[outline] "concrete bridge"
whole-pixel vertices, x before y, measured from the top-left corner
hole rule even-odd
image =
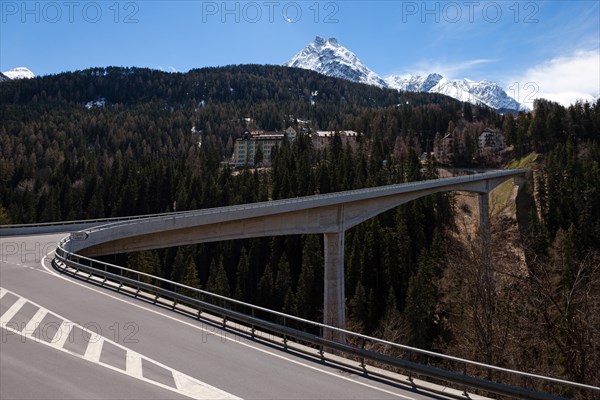
[[[345,327],[344,253],[344,237],[345,231],[377,215],[418,198],[440,192],[457,191],[467,191],[479,194],[481,235],[487,235],[489,224],[488,193],[507,179],[522,177],[529,170],[502,170],[466,176],[425,181],[259,203],[161,215],[108,224],[87,230],[76,239],[68,243],[67,250],[90,257],[217,241],[280,235],[324,234],[324,324],[337,327]]]

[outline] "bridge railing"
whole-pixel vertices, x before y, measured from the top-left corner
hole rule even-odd
[[[376,193],[384,191],[392,191],[396,188],[412,188],[421,187],[432,183],[426,180],[378,187],[351,190],[342,192],[331,193],[277,200],[266,202],[237,205],[232,206],[180,212],[151,214],[139,216],[133,216],[59,222],[0,225],[0,236],[12,236],[39,233],[63,232],[67,230],[85,230],[94,231],[106,229],[117,226],[143,222],[152,222],[172,218],[185,218],[192,215],[209,215],[223,212],[240,211],[265,208],[271,208],[278,205],[295,204],[300,204],[318,199],[323,200],[341,198],[363,194]],[[436,184],[443,185],[453,183],[463,183],[480,180],[484,178],[489,179],[529,172],[526,170],[495,170],[480,173],[436,179]]]
[[[432,180],[417,181],[405,183],[330,193],[276,200],[264,202],[235,205],[230,206],[187,211],[172,213],[155,214],[142,217],[143,221],[137,221],[138,218],[124,218],[90,228],[89,232],[99,231],[125,225],[143,222],[148,223],[155,222],[167,219],[184,219],[190,216],[213,215],[218,213],[264,209],[293,204],[299,205],[317,200],[325,201],[338,198],[341,203],[348,197],[364,195],[367,196],[375,193],[388,192],[393,193],[396,189],[425,188],[433,182],[438,186],[442,186],[454,183],[458,184],[497,178],[508,176],[514,176],[527,173],[530,170],[520,169],[515,170],[497,170],[476,174],[443,178]]]
[[[469,388],[511,397],[531,399],[564,399],[558,395],[552,395],[541,391],[570,395],[571,391],[590,394],[589,398],[600,397],[600,388],[549,377],[489,365],[399,344],[300,318],[208,292],[145,273],[71,253],[66,250],[70,238],[66,237],[59,244],[53,264],[60,271],[121,290],[138,297],[143,297],[150,301],[199,318],[203,315],[209,321],[215,317],[220,319],[212,321],[226,329],[233,330],[260,340],[270,340],[297,351],[303,351],[303,345],[313,349],[326,359],[326,350],[341,353],[359,363],[364,371],[373,375],[378,374],[370,365],[401,370],[411,378],[411,384],[416,385],[412,378],[427,378],[465,390]],[[443,360],[446,370],[432,366],[434,360]],[[535,390],[515,386],[514,381],[523,386],[535,387]],[[479,372],[480,378],[473,371]],[[507,380],[514,383],[505,384]]]
[[[23,224],[16,224],[0,225],[0,232],[8,234],[12,230],[28,228],[62,227],[66,228],[85,224],[97,226],[124,223],[132,223],[140,219],[159,218],[163,218],[167,216],[185,216],[186,214],[202,212],[204,213],[219,212],[226,209],[230,210],[235,209],[243,210],[269,206],[271,207],[275,204],[285,204],[300,203],[313,200],[317,198],[325,199],[364,193],[370,193],[387,190],[392,190],[396,187],[416,187],[432,182],[426,180],[385,186],[352,190],[341,192],[322,194],[311,196],[277,200],[269,202],[245,204],[225,207],[201,210],[167,213],[160,213],[137,216],[131,216],[69,221]],[[464,182],[480,180],[484,178],[492,179],[498,177],[529,172],[525,169],[516,169],[512,170],[500,170],[484,171],[472,170],[473,174],[434,179],[442,185],[454,182]],[[461,170],[468,171],[466,168]]]
[[[162,217],[176,213],[163,213],[161,214],[154,214],[135,216],[105,218],[82,220],[63,221],[55,222],[36,223],[24,224],[16,224],[0,225],[0,236],[11,236],[35,234],[54,233],[90,229],[97,226],[124,222],[128,223],[142,219],[158,217]]]

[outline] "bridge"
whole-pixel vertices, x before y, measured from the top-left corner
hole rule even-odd
[[[69,225],[48,224],[0,228],[2,247],[0,294],[0,327],[3,337],[3,358],[18,370],[7,372],[6,363],[2,363],[3,394],[23,393],[24,387],[33,390],[34,386],[21,383],[26,376],[48,377],[41,362],[32,367],[19,362],[20,354],[35,352],[37,357],[59,366],[60,376],[55,377],[59,383],[30,392],[29,397],[63,397],[83,383],[89,393],[76,392],[80,398],[123,398],[131,389],[140,398],[187,396],[197,398],[340,398],[461,398],[464,393],[408,377],[400,379],[366,364],[371,361],[451,383],[463,388],[472,387],[519,398],[555,399],[555,396],[420,365],[403,358],[392,357],[364,348],[367,342],[390,347],[404,353],[444,359],[448,362],[505,374],[591,390],[592,395],[600,393],[598,388],[486,365],[383,341],[341,329],[344,315],[335,309],[343,304],[343,251],[345,231],[371,217],[422,196],[451,190],[470,191],[478,194],[481,211],[480,229],[483,236],[488,226],[487,195],[494,187],[510,178],[519,179],[526,171],[516,170],[445,179],[223,208],[104,221],[82,221]],[[319,233],[325,236],[325,292],[329,318],[320,324],[235,301],[125,268],[96,261],[89,257],[176,245],[239,238],[299,233]],[[47,325],[49,315],[58,320],[55,337],[63,333],[70,338],[74,331],[88,335],[88,342],[73,343],[69,340],[48,341],[50,347],[122,373],[140,381],[136,383],[99,371],[93,372],[105,382],[116,382],[108,387],[89,382],[86,366],[42,349],[31,349],[23,338],[32,339],[41,333],[35,324]],[[9,237],[67,230],[86,229],[71,238],[63,235]],[[53,264],[62,276],[49,266],[45,254],[53,251],[61,237]],[[143,340],[118,343],[119,332],[131,340],[139,333]],[[347,335],[362,346],[349,345],[338,338]],[[344,359],[322,352],[328,348],[351,358]],[[305,376],[312,385],[301,385],[296,376]],[[269,322],[256,316],[262,313],[280,322]],[[285,350],[280,356],[273,352],[273,345]],[[310,359],[321,359],[320,366],[311,365]],[[182,289],[196,293],[193,297],[182,294]],[[339,333],[337,337],[324,337],[325,332]],[[113,297],[114,290],[130,296]],[[351,359],[361,360],[358,369]],[[233,373],[237,376],[234,380],[224,378]],[[344,382],[341,386],[334,383],[341,377]]]
[[[418,198],[440,192],[457,191],[476,192],[479,196],[481,234],[486,234],[488,227],[488,193],[500,184],[509,179],[522,177],[528,170],[503,170],[471,175],[371,188],[328,194],[165,215],[152,216],[131,221],[122,221],[86,230],[86,240],[68,242],[68,251],[91,257],[206,242],[267,236],[305,234],[324,234],[324,291],[323,324],[341,328],[345,327],[344,248],[345,231],[377,215]]]

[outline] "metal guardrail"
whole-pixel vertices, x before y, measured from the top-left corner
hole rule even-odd
[[[495,372],[547,384],[554,384],[581,390],[590,391],[595,396],[600,396],[600,388],[588,385],[507,369],[402,345],[311,321],[225,297],[137,271],[78,255],[65,250],[70,238],[66,237],[59,243],[53,263],[58,270],[76,275],[82,272],[89,274],[87,278],[98,277],[103,279],[102,284],[113,282],[119,284],[119,289],[125,286],[134,289],[137,295],[153,296],[153,302],[164,304],[165,300],[170,302],[169,306],[175,309],[179,305],[191,307],[195,310],[198,318],[202,312],[221,317],[223,326],[232,329],[226,322],[233,321],[242,325],[254,335],[256,329],[280,336],[287,348],[289,339],[319,349],[322,358],[326,348],[343,353],[360,361],[362,368],[367,371],[367,361],[403,370],[408,373],[409,377],[422,376],[456,385],[460,388],[472,388],[509,397],[546,400],[565,399],[563,397],[501,383],[439,368],[402,358],[384,354],[367,348],[367,344],[385,346],[398,352],[415,354],[419,357],[430,357],[440,359],[449,363],[462,364],[462,372],[474,367],[486,370],[490,373]],[[325,331],[334,332],[346,340],[337,340],[325,338]],[[192,293],[194,297],[188,296],[179,292]],[[240,327],[233,327],[240,331]]]
[[[0,229],[32,228],[38,228],[60,226],[68,227],[73,225],[90,224],[98,223],[99,224],[106,224],[125,221],[131,221],[146,218],[169,215],[174,213],[163,213],[159,214],[154,214],[134,216],[104,218],[94,219],[51,222],[41,223],[19,224],[0,225]]]

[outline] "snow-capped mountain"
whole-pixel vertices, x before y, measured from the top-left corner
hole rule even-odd
[[[418,92],[425,92],[443,94],[461,101],[476,104],[483,104],[495,109],[500,110],[529,111],[529,108],[519,103],[505,92],[498,84],[486,80],[479,82],[474,81],[466,78],[461,80],[450,80],[438,74],[435,73],[424,76],[417,75],[408,77],[391,76],[385,79],[389,87],[399,90]]]
[[[339,44],[335,37],[327,40],[317,36],[315,40],[307,46],[290,61],[284,65],[291,67],[297,67],[312,70],[328,76],[346,79],[355,82],[364,83],[392,89],[415,92],[426,92],[443,94],[461,101],[469,102],[473,104],[483,104],[498,110],[529,111],[529,109],[512,98],[497,84],[487,80],[476,82],[468,79],[458,80],[450,80],[437,73],[433,73],[426,75],[400,76],[389,76],[385,80],[364,65],[355,54]]]
[[[0,82],[8,81],[11,79],[9,78],[3,74],[1,72],[0,74]]]
[[[436,73],[433,73],[428,75],[415,75],[406,77],[394,76],[390,76],[385,79],[388,87],[399,90],[415,92],[428,92],[440,82],[444,77]]]
[[[2,73],[7,77],[12,80],[21,79],[30,79],[35,77],[35,74],[27,68],[25,67],[18,67]]]
[[[290,61],[284,64],[290,67],[296,67],[315,71],[328,76],[346,79],[354,82],[370,84],[382,87],[387,87],[386,82],[378,75],[366,67],[356,55],[344,47],[339,44],[335,38],[331,38],[327,40],[321,37],[317,36],[315,40],[307,46]]]
[[[449,80],[444,78],[435,86],[429,92],[444,94],[457,99],[475,104],[481,103],[495,109],[523,111],[529,111],[529,108],[521,104],[511,97],[497,84],[493,82],[485,80],[477,82],[468,79],[458,80]]]

